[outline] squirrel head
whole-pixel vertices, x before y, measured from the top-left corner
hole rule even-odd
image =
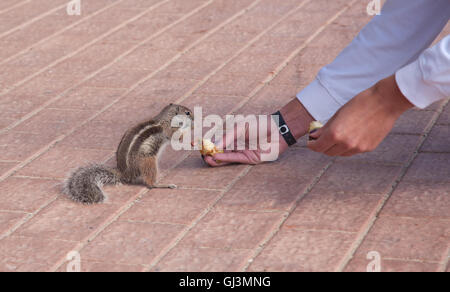
[[[169,123],[171,123],[173,118],[177,116],[182,116],[180,117],[186,118],[192,121],[194,120],[194,116],[192,110],[184,106],[171,103],[163,109],[161,113],[160,112],[160,117],[164,120]],[[180,127],[183,126],[181,123]]]

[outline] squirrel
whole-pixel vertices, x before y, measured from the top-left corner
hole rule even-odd
[[[104,165],[94,164],[76,169],[64,183],[63,192],[76,202],[87,204],[100,203],[106,198],[101,188],[105,185],[129,184],[138,185],[144,185],[150,189],[155,188],[177,188],[177,185],[157,185],[156,182],[158,170],[158,155],[164,147],[171,139],[172,135],[184,125],[184,123],[179,123],[177,128],[172,126],[172,119],[176,116],[181,116],[190,121],[194,119],[192,111],[186,107],[174,104],[171,104],[167,106],[154,118],[134,126],[125,133],[119,145],[116,153],[117,167],[108,167]]]

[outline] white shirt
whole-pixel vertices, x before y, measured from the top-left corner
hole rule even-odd
[[[398,86],[402,92],[411,103],[420,108],[424,108],[436,101],[450,96],[450,34],[431,48],[427,49],[443,29],[450,18],[450,0],[388,0],[381,11],[381,15],[377,15],[366,25],[352,42],[338,56],[333,62],[320,70],[315,80],[296,96],[315,119],[324,122],[328,121],[340,108],[359,93],[369,88],[382,79],[395,74]]]

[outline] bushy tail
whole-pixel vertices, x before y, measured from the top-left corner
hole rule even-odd
[[[114,185],[120,183],[120,172],[116,169],[96,164],[82,167],[73,172],[65,182],[63,192],[69,196],[72,200],[86,204],[90,204],[102,202],[105,197],[102,188],[105,185]]]

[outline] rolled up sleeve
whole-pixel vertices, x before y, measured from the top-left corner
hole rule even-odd
[[[448,35],[437,44],[431,48],[427,49],[417,60],[396,72],[396,80],[400,89],[406,98],[414,105],[420,108],[424,108],[439,100],[450,97],[450,35]]]

